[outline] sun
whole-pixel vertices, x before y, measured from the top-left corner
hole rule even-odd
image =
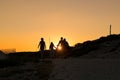
[[[63,48],[60,46],[58,46],[58,50],[61,50]]]

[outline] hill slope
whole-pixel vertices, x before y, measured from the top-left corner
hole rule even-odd
[[[82,58],[120,58],[120,35],[110,35],[106,37],[102,37],[96,40],[91,41],[87,41],[81,44],[79,42],[72,51],[70,56],[78,57],[78,56]]]

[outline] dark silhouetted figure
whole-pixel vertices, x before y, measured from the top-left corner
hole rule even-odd
[[[69,44],[66,40],[65,37],[63,41],[63,46],[65,50],[68,49],[69,49]]]
[[[54,42],[51,42],[49,47],[50,51],[51,58],[54,58],[55,56],[55,52],[54,48],[56,48],[54,44],[52,43]]]
[[[57,54],[56,52],[56,57],[62,57],[63,55],[63,37],[61,37],[59,42],[58,43],[56,50]]]
[[[62,36],[57,46],[58,49],[59,46],[63,47],[63,38]]]
[[[69,44],[64,37],[63,43],[64,53],[64,57],[65,57],[69,54],[69,50],[70,48]]]
[[[46,47],[46,45],[44,39],[45,38],[41,38],[41,40],[38,45],[38,48],[40,48],[41,59],[43,59],[44,51]]]

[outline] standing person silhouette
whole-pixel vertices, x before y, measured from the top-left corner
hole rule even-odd
[[[63,56],[64,46],[64,42],[62,41],[64,41],[63,37],[61,37],[59,43],[58,43],[56,51],[57,52],[56,56],[57,54],[57,57],[62,57]]]
[[[64,46],[63,44],[64,50],[64,57],[68,56],[70,47],[68,42],[67,42],[65,38],[64,38],[63,42]]]
[[[63,47],[63,38],[62,36],[57,46],[58,49],[59,46]]]
[[[66,40],[65,37],[63,41],[64,47],[64,49],[67,50],[69,49],[69,44]]]
[[[38,45],[38,48],[40,48],[41,59],[43,59],[44,51],[46,47],[46,45],[44,39],[45,38],[41,38],[41,40]]]
[[[50,51],[51,58],[54,58],[55,54],[54,48],[56,48],[53,43],[54,42],[51,42],[49,47]]]

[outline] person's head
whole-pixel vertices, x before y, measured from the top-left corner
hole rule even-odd
[[[65,37],[64,40],[65,41],[66,41]]]
[[[61,40],[63,40],[63,37],[61,37]]]
[[[45,40],[43,39],[45,38],[41,38],[41,41]]]
[[[50,43],[53,44],[53,42]]]

